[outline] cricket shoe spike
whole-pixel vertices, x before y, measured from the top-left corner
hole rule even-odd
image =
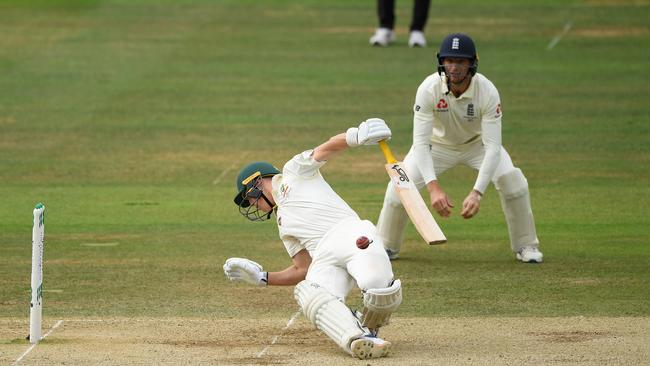
[[[391,347],[391,343],[382,339],[368,335],[364,335],[363,337],[353,340],[350,345],[350,351],[352,355],[360,359],[371,359],[384,357],[388,355]]]
[[[370,39],[369,41],[372,46],[376,46],[385,47],[391,43],[395,41],[395,35],[394,31],[388,28],[377,28],[374,35]]]
[[[520,249],[520,251],[516,253],[516,258],[520,261],[526,263],[542,263],[543,259],[543,254],[535,247],[527,246]]]

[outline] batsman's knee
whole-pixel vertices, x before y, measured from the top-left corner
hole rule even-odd
[[[395,280],[389,287],[369,289],[364,291],[363,298],[364,305],[363,314],[363,320],[362,325],[372,330],[376,330],[380,327],[388,324],[391,315],[399,306],[402,302],[402,290],[400,280]]]
[[[294,288],[294,296],[303,311],[304,315],[311,321],[315,323],[317,311],[325,304],[332,301],[338,301],[338,299],[316,283],[307,280],[303,280]]]

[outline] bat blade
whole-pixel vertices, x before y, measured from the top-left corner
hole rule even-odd
[[[416,229],[423,239],[431,245],[445,243],[447,239],[432,215],[415,185],[407,175],[402,162],[392,162],[385,165],[386,170],[391,179],[401,202]]]

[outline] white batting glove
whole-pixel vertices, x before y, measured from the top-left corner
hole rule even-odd
[[[357,127],[349,128],[346,132],[346,141],[349,146],[354,147],[361,145],[370,145],[377,144],[380,140],[389,140],[392,134],[390,129],[386,124],[384,120],[377,118],[370,118],[363,122]]]
[[[225,275],[233,282],[245,282],[253,285],[262,286],[266,286],[268,283],[268,272],[263,272],[262,266],[255,262],[244,258],[229,258],[225,263],[223,267]]]

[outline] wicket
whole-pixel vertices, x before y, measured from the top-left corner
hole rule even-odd
[[[31,290],[30,315],[30,328],[29,339],[32,344],[38,343],[41,339],[42,303],[42,284],[43,280],[42,265],[44,245],[44,215],[45,207],[42,203],[38,203],[33,210],[32,252]]]

